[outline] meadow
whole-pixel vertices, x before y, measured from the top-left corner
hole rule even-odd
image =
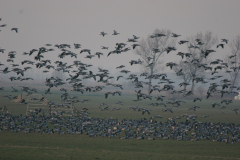
[[[0,132],[0,159],[86,159],[240,159],[240,143],[229,144],[204,140],[198,141],[190,141],[164,140],[160,138],[153,141],[145,140],[130,139],[124,140],[118,138],[122,135],[113,138],[101,137],[92,138],[85,134],[79,135],[74,135],[66,134],[62,135],[54,133],[50,135],[46,134],[34,133],[12,132],[4,130]],[[79,94],[75,94],[80,100],[85,99],[89,99],[90,101],[83,103],[77,103],[73,105],[80,110],[84,107],[88,108],[89,117],[100,118],[116,118],[120,120],[125,119],[139,119],[144,118],[149,119],[153,116],[160,115],[163,117],[155,120],[165,122],[170,117],[181,117],[182,114],[186,114],[190,115],[195,114],[198,118],[195,119],[200,122],[229,123],[240,124],[240,119],[238,115],[230,109],[239,108],[239,101],[233,101],[233,103],[228,105],[222,104],[227,108],[221,109],[217,106],[213,109],[211,104],[221,100],[203,100],[202,102],[198,101],[194,103],[191,99],[182,99],[187,103],[182,103],[179,108],[173,107],[170,103],[166,106],[173,109],[173,113],[167,112],[163,112],[164,106],[155,106],[147,105],[157,100],[145,100],[137,102],[131,101],[137,97],[131,94],[124,94],[121,96],[110,96],[106,100],[103,93],[89,93]],[[19,95],[19,92],[15,93],[11,93],[7,90],[1,93],[0,100],[1,102],[0,107],[6,106],[9,111],[12,112],[12,115],[26,114],[27,105],[21,105],[18,103],[12,102],[7,98],[3,97],[4,94]],[[60,98],[61,92],[57,91],[46,96],[47,99],[61,104]],[[145,113],[144,115],[140,112],[129,109],[130,106],[134,106],[145,107],[151,110],[151,114],[149,115]],[[100,103],[109,103],[109,110],[106,111],[101,111],[99,107]],[[188,111],[188,108],[196,105],[201,106],[195,111]],[[114,107],[118,107],[122,110],[113,111],[109,111]],[[181,119],[177,119],[176,122],[185,121],[187,119],[182,117]],[[115,104],[119,100],[123,102],[123,106]],[[39,106],[29,105],[32,109],[41,107]],[[203,115],[210,115],[210,117],[202,118]],[[61,108],[53,108],[53,110],[61,110]],[[165,98],[164,103],[169,99]],[[26,99],[28,97],[22,97]]]

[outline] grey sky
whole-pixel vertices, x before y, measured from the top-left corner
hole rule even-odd
[[[240,13],[240,0],[216,0],[204,1],[194,0],[164,1],[154,0],[150,1],[128,0],[115,1],[109,0],[94,1],[84,0],[70,0],[66,1],[54,0],[43,0],[39,1],[25,0],[2,0],[0,3],[0,18],[2,18],[1,24],[7,24],[5,28],[0,28],[0,47],[6,50],[5,54],[0,53],[0,63],[6,63],[8,51],[16,51],[17,55],[14,63],[19,63],[26,58],[33,60],[34,56],[30,57],[21,55],[24,52],[29,52],[31,49],[43,47],[47,42],[54,45],[65,43],[72,45],[79,42],[83,48],[75,50],[73,46],[70,50],[78,54],[78,60],[89,64],[93,64],[95,68],[100,67],[116,72],[115,67],[123,64],[127,65],[127,69],[135,72],[139,71],[139,65],[130,66],[128,62],[133,59],[136,60],[140,58],[131,51],[117,55],[112,55],[107,58],[107,53],[115,48],[115,43],[121,42],[126,43],[127,38],[131,38],[133,34],[145,38],[157,28],[162,29],[169,29],[178,34],[183,35],[177,39],[183,41],[186,37],[197,34],[200,31],[204,32],[209,30],[218,36],[219,40],[222,38],[231,39],[240,33],[239,29],[240,25],[239,17]],[[100,51],[105,55],[99,59],[95,57],[91,60],[84,58],[87,53],[79,54],[80,49],[91,49],[93,53]],[[179,51],[184,51],[187,47],[177,45],[177,51],[171,53],[163,57],[166,62],[179,60],[179,57],[175,55]],[[60,52],[56,47],[54,52],[44,53],[44,59],[61,60],[57,57]],[[224,50],[218,50],[215,56],[222,55],[229,51],[229,47]],[[70,65],[75,58],[60,59],[66,62]],[[104,37],[99,35],[101,31],[107,32],[108,36]],[[100,46],[109,46],[109,51],[102,50]],[[113,30],[117,30],[120,34],[116,36],[112,36]],[[14,27],[19,28],[19,33],[10,30]],[[133,43],[127,43],[129,47]]]

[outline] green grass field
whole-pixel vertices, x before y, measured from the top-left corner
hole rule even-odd
[[[201,141],[184,141],[156,139],[155,141],[131,139],[122,140],[117,137],[113,138],[101,137],[92,138],[87,135],[73,135],[67,134],[63,135],[55,134],[47,135],[49,134],[31,133],[25,133],[21,132],[15,133],[7,131],[2,131],[0,134],[0,159],[57,159],[240,159],[240,143],[229,144],[225,143],[215,142],[205,140]],[[90,94],[83,94],[85,95],[76,94],[80,100],[89,98],[90,102],[80,103],[74,104],[77,109],[85,107],[89,109],[90,117],[108,118],[129,119],[137,119],[144,118],[148,119],[152,116],[156,115],[160,115],[164,118],[156,120],[164,122],[170,117],[179,117],[183,114],[194,114],[198,116],[197,121],[204,122],[214,122],[235,123],[240,124],[240,117],[236,113],[230,110],[234,108],[239,108],[239,101],[235,101],[229,105],[224,109],[220,109],[219,107],[212,108],[210,104],[221,101],[219,100],[205,100],[201,102],[197,102],[193,103],[192,100],[185,100],[187,104],[181,103],[180,108],[175,108],[168,103],[168,107],[173,109],[173,113],[161,111],[165,107],[163,106],[152,107],[148,105],[149,103],[156,102],[156,100],[146,100],[138,102],[134,102],[135,96],[131,95],[111,96],[107,99],[104,98],[103,94],[96,95]],[[0,94],[0,107],[6,106],[8,110],[12,112],[13,115],[26,114],[26,109],[27,105],[20,105],[14,102],[10,102],[9,99],[1,96],[8,93],[6,92]],[[151,110],[151,115],[145,114],[143,115],[139,112],[128,108],[131,106],[145,107]],[[57,92],[50,95],[46,95],[47,99],[55,102],[60,103],[60,92]],[[100,103],[106,103],[110,104],[108,111],[102,111],[98,108]],[[188,111],[188,108],[194,105],[198,105],[202,108],[197,109],[197,111]],[[114,107],[120,107],[122,110],[114,111],[109,111]],[[121,106],[114,103],[121,100],[125,106]],[[183,118],[175,121],[185,121],[187,118]],[[204,115],[211,115],[206,118],[200,118]],[[19,93],[9,93],[7,94],[15,95],[19,95]],[[31,105],[28,107],[31,107],[38,108],[40,107]]]

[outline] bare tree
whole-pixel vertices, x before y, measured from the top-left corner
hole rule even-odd
[[[207,31],[204,35],[202,32],[200,32],[196,35],[188,37],[187,39],[188,43],[188,47],[187,49],[190,54],[190,56],[186,57],[186,58],[183,65],[182,63],[183,68],[183,75],[180,76],[183,78],[184,82],[188,82],[192,79],[191,90],[194,94],[195,82],[193,79],[197,77],[202,78],[204,78],[204,76],[208,62],[209,56],[210,55],[206,54],[217,42],[217,36],[214,36],[212,32],[211,31]],[[180,62],[181,65],[182,62]]]
[[[59,77],[57,78],[64,79],[66,77],[65,73],[62,71],[53,70],[52,73],[53,78],[54,77]]]
[[[228,66],[226,69],[227,71],[225,72],[229,73],[230,77],[230,83],[229,92],[232,92],[234,88],[234,86],[238,84],[240,80],[239,81],[240,75],[240,43],[240,33],[239,35],[238,35],[231,41],[230,41],[229,45],[231,50],[231,54],[230,54],[225,58],[225,62],[229,65]],[[228,70],[229,67],[232,70]]]
[[[197,89],[198,92],[200,97],[202,98],[203,96],[203,94],[205,91],[204,87],[201,85],[202,86],[198,86]]]
[[[181,60],[178,65],[173,68],[174,71],[177,72],[181,70],[182,70],[181,73],[182,74],[176,75],[181,79],[183,79],[183,82],[187,84],[190,83],[191,79],[192,81],[191,70],[189,69],[189,65],[187,64],[182,60]],[[187,85],[183,85],[184,93],[185,95]]]
[[[161,29],[163,30],[155,29],[153,35],[152,35],[145,39],[141,39],[138,44],[141,45],[135,49],[134,52],[134,53],[138,55],[144,60],[142,64],[141,65],[141,72],[149,73],[148,74],[149,77],[148,94],[150,94],[151,84],[150,86],[152,79],[151,75],[158,73],[163,69],[162,62],[160,58],[164,53],[168,47],[175,47],[176,43],[176,38],[173,38],[172,36],[172,32],[169,30]]]

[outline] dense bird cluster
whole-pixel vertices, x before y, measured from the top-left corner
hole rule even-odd
[[[174,81],[167,79],[167,74],[163,73],[149,75],[149,73],[143,73],[139,76],[135,74],[129,74],[131,71],[125,69],[126,65],[115,66],[121,75],[116,77],[111,76],[108,70],[98,67],[98,73],[94,73],[90,69],[93,65],[85,63],[79,60],[73,60],[71,65],[60,60],[66,57],[77,58],[78,54],[73,52],[69,49],[72,47],[76,50],[80,49],[79,54],[86,54],[86,58],[91,59],[95,57],[100,58],[106,54],[99,52],[94,53],[89,49],[81,49],[81,44],[75,43],[73,45],[67,44],[57,44],[53,46],[56,48],[49,48],[53,44],[46,44],[46,46],[24,52],[23,56],[32,58],[32,60],[25,60],[18,64],[13,64],[16,57],[16,51],[10,51],[8,54],[7,65],[0,62],[0,66],[9,65],[10,61],[12,67],[6,67],[1,70],[1,74],[7,74],[11,72],[15,72],[16,76],[9,77],[10,82],[19,81],[35,80],[30,77],[25,77],[25,73],[33,67],[37,69],[44,68],[43,73],[46,73],[52,70],[60,71],[68,73],[69,77],[65,80],[58,77],[52,77],[46,78],[45,85],[47,87],[44,94],[51,94],[51,88],[61,86],[60,91],[64,93],[60,96],[62,104],[50,101],[47,105],[57,107],[66,107],[70,108],[72,104],[76,103],[90,101],[89,99],[80,100],[69,95],[70,92],[80,92],[82,95],[86,92],[97,92],[102,91],[107,85],[122,90],[111,92],[104,92],[105,100],[110,96],[121,96],[124,85],[110,83],[109,80],[114,79],[118,80],[121,78],[131,81],[135,87],[136,99],[132,100],[137,102],[146,99],[155,100],[157,101],[148,105],[155,106],[161,105],[165,106],[170,105],[174,107],[180,107],[181,103],[187,103],[181,100],[171,99],[165,103],[158,101],[163,101],[165,96],[159,95],[153,98],[151,94],[155,91],[159,93],[163,91],[171,91],[171,94],[181,94],[185,97],[195,94],[191,91],[181,90],[175,90]],[[125,120],[119,121],[115,119],[108,119],[110,120],[89,118],[86,107],[77,115],[73,115],[73,117],[59,118],[58,115],[62,115],[66,112],[57,112],[52,118],[42,117],[36,117],[42,110],[36,110],[30,114],[30,117],[19,116],[15,117],[10,115],[2,114],[1,119],[2,125],[6,130],[19,131],[23,130],[27,132],[34,131],[38,131],[42,133],[67,133],[74,134],[87,132],[91,136],[108,136],[110,137],[118,135],[122,130],[126,130],[126,136],[120,137],[124,139],[134,138],[143,139],[147,136],[152,135],[156,137],[172,137],[173,139],[186,140],[210,139],[211,140],[225,141],[229,142],[229,138],[223,136],[229,132],[231,132],[233,136],[232,140],[239,141],[239,137],[235,138],[235,133],[239,132],[239,126],[232,124],[221,124],[189,122],[176,124],[174,120],[180,117],[171,117],[169,122],[163,123],[158,123],[154,120],[150,121],[142,120],[133,120],[129,121]],[[235,86],[231,86],[229,79],[222,79],[220,84],[214,83],[210,83],[206,97],[207,99],[211,97],[213,93],[220,93],[222,98],[225,94],[230,94],[227,90],[230,86],[240,91],[240,87]],[[140,37],[133,35],[133,38],[128,38],[127,43],[116,43],[113,50],[108,52],[107,57],[114,54],[120,54],[141,46],[136,43]],[[219,59],[212,61],[210,65],[199,63],[199,59],[194,58],[190,61],[184,61],[184,63],[191,63],[206,70],[210,70],[212,75],[218,73],[217,70],[221,70],[224,68],[228,68],[228,64]],[[200,39],[196,39],[194,44],[182,39],[177,43],[180,45],[187,43],[189,48],[201,51],[202,57],[206,57],[211,53],[216,52],[214,49],[202,50],[200,46],[204,44]],[[19,86],[20,89],[12,87],[12,92],[22,91],[30,95],[39,92],[35,88],[27,86]],[[58,56],[59,60],[52,62],[52,60],[44,59],[44,54],[57,50],[61,52]],[[195,75],[191,75],[196,83],[209,83],[209,80],[214,80],[222,76],[216,76],[209,79]],[[141,111],[142,115],[146,113],[150,115],[152,111],[145,107],[132,107],[130,109]],[[87,86],[80,82],[84,79],[90,79],[101,85]],[[162,88],[158,85],[154,85],[150,82],[142,81],[138,80],[143,77],[147,80],[150,79],[159,80],[158,84],[164,84]],[[191,58],[193,54],[179,52],[176,54],[182,58]],[[149,95],[142,92],[141,88],[150,85],[152,88]],[[59,124],[54,129],[50,130],[46,124],[47,120],[54,124]],[[160,33],[151,34],[149,38],[160,38],[167,35]],[[129,61],[130,66],[138,64],[142,65],[142,59]],[[102,103],[99,107],[100,111],[105,111],[109,109],[108,104]],[[222,43],[217,45],[216,48],[224,48],[224,45],[228,43],[228,39],[222,39]],[[164,50],[167,54],[177,50],[175,47],[168,47]],[[179,65],[173,62],[169,62],[165,65],[171,69]],[[194,129],[195,131],[190,138],[187,138],[186,130]],[[240,67],[232,67],[226,72],[234,72],[239,71]],[[73,89],[70,91],[62,87],[62,86],[69,83]],[[162,112],[174,112],[173,108],[163,108]],[[220,102],[228,105],[233,102],[230,100],[225,99]],[[10,100],[18,98],[11,95],[2,95]],[[197,110],[202,107],[195,105],[187,110]],[[183,68],[176,72],[177,77],[182,75]],[[184,115],[189,119],[195,119],[196,115]],[[190,85],[189,83],[183,82],[179,84],[180,87]],[[176,38],[182,36],[172,32],[172,38]],[[212,107],[218,106],[223,109],[225,107],[213,102]],[[32,98],[32,100],[42,102],[44,97],[40,99],[36,98]],[[202,101],[202,98],[196,97],[192,101]],[[110,47],[102,46],[101,50],[108,50]],[[159,52],[159,48],[152,48],[153,52]],[[117,36],[119,34],[115,29],[112,35]],[[109,34],[102,32],[99,34],[104,37]],[[24,98],[19,104],[27,104]],[[122,108],[112,108],[111,111],[116,111]],[[4,54],[6,50],[0,48],[0,52]],[[153,67],[155,63],[150,63],[147,67]],[[236,108],[231,110],[238,114],[238,109]],[[11,30],[18,32],[18,28],[12,28]],[[146,57],[149,62],[154,58]],[[139,128],[139,131],[132,130],[132,128]],[[158,115],[151,118],[162,118]],[[227,57],[231,60],[235,55]],[[115,104],[123,105],[121,101]],[[234,90],[231,94],[238,94]],[[6,24],[0,26],[6,28]],[[15,122],[21,122],[16,126]],[[169,127],[175,128],[169,131]],[[0,91],[5,89],[0,87]],[[213,68],[212,65],[218,65]],[[128,47],[129,43],[133,44]],[[210,116],[206,115],[203,118]],[[32,122],[38,122],[37,124]]]
[[[169,139],[189,141],[194,141],[205,140],[223,142],[229,143],[240,142],[240,125],[232,123],[227,124],[225,123],[205,123],[194,121],[190,123],[189,119],[195,119],[196,115],[182,115],[182,117],[186,116],[187,118],[186,122],[177,123],[173,121],[161,122],[158,123],[154,118],[161,118],[161,116],[153,116],[151,120],[148,120],[144,118],[139,120],[123,119],[124,120],[112,119],[88,118],[69,117],[61,116],[50,117],[38,116],[33,113],[29,116],[13,116],[4,110],[4,114],[0,114],[0,132],[3,130],[15,132],[21,132],[30,133],[35,132],[43,134],[86,134],[91,137],[95,137],[99,136],[104,137],[118,137],[121,139],[137,139],[142,140],[146,139],[150,140],[161,139]],[[37,110],[36,111],[39,115],[41,111]]]

